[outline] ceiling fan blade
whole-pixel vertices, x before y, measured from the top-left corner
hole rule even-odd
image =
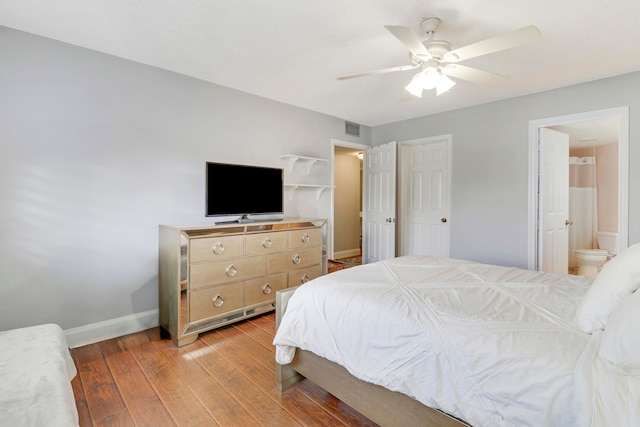
[[[443,61],[448,62],[457,62],[511,48],[535,42],[542,37],[540,30],[536,27],[531,25],[512,32],[486,39],[451,51],[444,55]]]
[[[442,66],[441,69],[442,73],[448,76],[468,81],[473,83],[494,85],[506,81],[508,77],[498,74],[477,69],[459,64],[447,64],[446,66]]]
[[[399,26],[385,26],[385,28],[393,34],[409,51],[422,60],[427,60],[432,58],[431,54],[428,51],[421,41],[409,27]]]
[[[337,77],[338,80],[343,80],[360,77],[372,75],[381,74],[399,71],[410,70],[419,67],[419,65],[415,65],[411,64],[412,65],[407,65],[388,68],[359,73],[345,76]]]

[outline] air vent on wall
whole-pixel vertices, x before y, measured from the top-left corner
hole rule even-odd
[[[360,125],[353,123],[349,122],[345,122],[345,133],[348,135],[359,137],[360,135]]]

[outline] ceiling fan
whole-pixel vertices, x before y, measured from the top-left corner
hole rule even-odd
[[[538,28],[532,25],[501,35],[493,37],[453,50],[450,42],[442,40],[434,40],[433,36],[442,21],[436,17],[424,17],[421,22],[420,27],[427,35],[427,40],[421,41],[409,27],[399,26],[384,26],[409,50],[411,64],[365,72],[338,77],[338,81],[372,75],[415,69],[419,68],[420,72],[416,74],[405,88],[412,96],[421,97],[423,90],[436,89],[438,95],[447,91],[456,83],[448,77],[452,77],[480,84],[496,84],[506,80],[506,76],[459,64],[462,61],[534,42],[541,38],[541,34]]]

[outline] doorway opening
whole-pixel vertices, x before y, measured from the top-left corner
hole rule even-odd
[[[362,224],[362,153],[371,146],[332,139],[331,166],[332,185],[334,189],[331,200],[331,217],[329,222],[327,255],[329,259],[341,263],[346,267],[361,264]]]
[[[540,232],[540,225],[542,214],[540,201],[549,190],[539,183],[545,182],[545,169],[541,165],[538,139],[542,128],[547,128],[565,133],[573,137],[570,147],[573,151],[575,162],[593,162],[587,154],[602,150],[596,147],[612,143],[612,138],[617,138],[617,152],[613,153],[617,167],[617,194],[613,195],[617,200],[617,217],[610,221],[617,222],[618,244],[618,252],[628,246],[628,179],[629,120],[628,107],[622,107],[529,121],[529,239],[528,268],[534,270],[542,270],[542,262],[545,249],[551,246],[545,240],[545,233]],[[567,227],[573,227],[572,218],[566,217]],[[567,239],[567,255],[569,255],[569,240]],[[570,262],[565,269],[569,272]],[[585,132],[591,132],[591,138]]]

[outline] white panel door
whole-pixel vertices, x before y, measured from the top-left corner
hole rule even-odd
[[[399,147],[400,158],[399,181],[399,247],[400,255],[426,255],[450,257],[450,245],[450,137],[446,136],[401,143]]]
[[[363,263],[370,263],[395,257],[396,221],[396,142],[394,141],[364,151],[363,168],[363,240],[362,257]]]
[[[569,203],[568,199],[569,177],[569,135],[546,128],[540,128],[539,143],[540,173],[539,196],[539,239],[538,270],[562,274],[568,274],[568,247]]]

